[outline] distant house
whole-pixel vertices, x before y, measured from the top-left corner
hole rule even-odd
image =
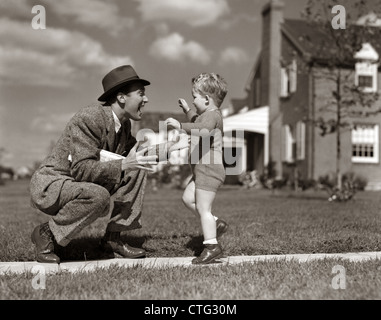
[[[297,164],[300,178],[317,180],[322,175],[335,174],[336,162],[336,141],[335,134],[322,136],[316,126],[306,119],[316,119],[323,115],[318,112],[334,88],[334,83],[319,77],[332,53],[319,51],[314,44],[325,35],[320,33],[304,20],[283,19],[283,1],[272,0],[262,9],[262,46],[246,85],[247,98],[232,100],[232,108],[225,110],[224,127],[225,133],[236,130],[245,130],[244,140],[241,144],[244,170],[256,170],[262,174],[270,161],[274,164],[278,179],[290,174],[293,164]],[[341,134],[342,148],[342,159],[341,164],[342,172],[352,172],[369,180],[367,189],[381,189],[380,142],[380,129],[381,113],[370,117],[352,117],[353,128]],[[381,28],[377,28],[373,38],[368,41],[356,55],[351,64],[341,66],[343,72],[350,72],[354,75],[348,80],[372,92],[380,91],[381,81],[379,58],[381,51]],[[311,41],[306,41],[307,36]],[[377,101],[377,107],[381,107]]]
[[[33,172],[32,169],[26,166],[20,166],[22,167],[18,167],[15,172],[13,178],[14,180],[21,179],[27,179],[31,177]]]

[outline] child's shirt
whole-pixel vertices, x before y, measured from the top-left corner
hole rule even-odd
[[[216,165],[214,164],[222,165],[223,163],[222,159],[223,155],[222,149],[223,141],[223,118],[219,109],[214,109],[212,110],[208,110],[199,115],[191,109],[187,114],[187,118],[192,122],[185,123],[181,123],[181,127],[190,137],[189,160],[191,165],[200,164],[209,164]]]

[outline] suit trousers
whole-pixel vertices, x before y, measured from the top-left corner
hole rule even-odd
[[[58,244],[65,247],[80,231],[100,217],[106,216],[111,212],[106,231],[119,232],[141,228],[141,215],[147,178],[146,172],[142,170],[136,170],[126,173],[120,184],[105,187],[89,182],[78,182],[71,180],[67,180],[63,183],[58,200],[55,204],[56,207],[55,214],[51,214],[52,208],[48,209],[50,215],[49,226]]]

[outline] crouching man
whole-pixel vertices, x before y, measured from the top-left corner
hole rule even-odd
[[[37,226],[32,232],[31,239],[35,247],[36,261],[46,263],[61,263],[55,251],[55,244],[65,246],[84,228],[94,222],[97,218],[106,216],[111,212],[101,243],[102,250],[116,253],[126,258],[145,257],[145,249],[135,248],[121,241],[120,232],[141,228],[140,221],[148,171],[152,170],[151,164],[157,160],[157,155],[147,155],[147,148],[138,149],[138,143],[131,133],[131,119],[137,121],[141,120],[144,106],[148,101],[144,88],[151,83],[139,77],[132,66],[126,65],[111,70],[102,80],[104,92],[98,99],[99,103],[81,109],[68,123],[56,145],[32,177],[30,184],[31,205],[50,217],[47,222]],[[101,150],[125,156],[112,161],[101,161]]]

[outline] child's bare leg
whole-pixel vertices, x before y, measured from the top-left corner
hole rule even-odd
[[[195,198],[195,182],[192,180],[191,180],[186,187],[183,194],[182,199],[183,203],[187,209],[189,209],[197,218],[198,216],[198,214],[196,209]]]
[[[212,243],[217,243],[216,236],[216,221],[211,211],[213,202],[215,198],[216,193],[212,191],[208,191],[200,189],[196,189],[195,193],[196,197],[196,209],[200,216],[202,229],[204,237],[204,241],[208,242],[212,241]]]
[[[200,216],[204,239],[203,243],[204,245],[204,249],[200,255],[192,260],[192,264],[204,264],[213,263],[217,262],[217,259],[221,258],[223,254],[223,251],[217,240],[216,223],[215,217],[211,214],[211,209],[216,193],[199,189],[196,189],[196,207],[198,212]]]

